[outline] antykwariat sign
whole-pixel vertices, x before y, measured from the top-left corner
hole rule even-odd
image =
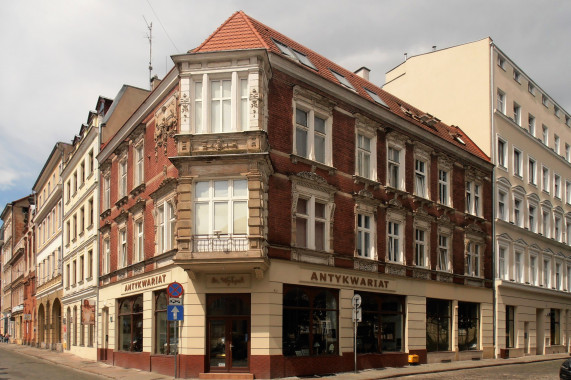
[[[313,271],[304,271],[303,281],[307,282],[325,284],[329,284],[343,287],[358,288],[364,288],[380,290],[388,290],[395,291],[395,282],[396,281],[381,277],[372,277],[353,274],[334,273],[318,271]]]
[[[167,281],[167,274],[162,273],[164,274],[160,274],[128,282],[123,285],[123,293],[127,293],[145,289],[150,288],[161,285],[166,285],[171,281]]]

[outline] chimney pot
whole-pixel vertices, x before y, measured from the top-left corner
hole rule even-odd
[[[355,74],[359,76],[368,81],[369,81],[369,74],[371,70],[364,66],[355,71]]]

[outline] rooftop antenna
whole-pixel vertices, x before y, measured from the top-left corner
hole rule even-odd
[[[148,65],[149,73],[149,86],[152,91],[152,68],[153,70],[152,63],[152,22],[150,23],[149,24],[143,14],[143,18],[146,24],[149,31],[149,32],[146,37],[148,39],[149,43],[149,67]]]
[[[407,54],[405,51],[404,56],[405,62],[407,59]]]

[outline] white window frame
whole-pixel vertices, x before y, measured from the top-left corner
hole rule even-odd
[[[533,157],[529,156],[528,157],[528,174],[529,178],[528,179],[530,184],[537,186],[537,162]]]
[[[127,195],[127,185],[128,187],[127,180],[128,167],[127,158],[125,157],[120,160],[118,164],[119,168],[118,173],[118,178],[119,200]]]
[[[429,267],[428,246],[428,240],[431,234],[427,230],[420,228],[415,228],[414,231],[415,236],[414,243],[414,265],[421,267],[427,268]]]
[[[561,199],[561,177],[559,174],[555,173],[553,175],[553,188],[554,186],[553,193],[554,197]]]
[[[450,172],[446,170],[438,168],[438,189],[439,203],[444,205],[449,206],[450,202]]]
[[[450,250],[451,244],[451,234],[439,233],[438,236],[438,261],[437,270],[441,271],[450,272],[451,270],[451,254],[450,256],[451,248]]]
[[[557,261],[555,263],[555,286],[556,290],[562,290],[563,280],[562,267],[562,263]]]
[[[567,204],[571,204],[571,181],[567,180],[566,181],[566,190],[565,188],[566,194],[565,201]]]
[[[205,73],[192,78],[191,91],[194,104],[194,108],[192,118],[192,130],[197,134],[228,133],[249,130],[249,100],[250,82],[248,72],[233,72],[229,73]],[[223,116],[223,108],[222,104],[226,99],[230,104],[229,125],[225,126],[221,116],[221,121],[220,130],[214,130],[212,115],[212,104],[217,101],[221,103],[220,111]],[[212,99],[212,86],[214,82],[219,82],[222,87],[225,80],[230,82],[230,97]]]
[[[550,173],[549,168],[544,165],[542,165],[542,191],[549,193],[550,193]]]
[[[539,208],[537,204],[532,204],[528,203],[528,209],[527,207],[528,215],[527,221],[529,231],[533,232],[537,232],[538,214],[537,212]],[[533,208],[533,213],[531,209],[531,208]]]
[[[508,280],[509,257],[509,245],[499,242],[498,247],[498,278],[502,280]],[[503,259],[502,256],[502,251],[503,253]]]
[[[551,286],[551,259],[549,258],[544,257],[543,260],[543,281],[542,283],[545,288],[549,289]]]
[[[536,128],[536,119],[532,114],[528,114],[528,132],[533,136],[535,136]]]
[[[389,209],[386,216],[387,245],[386,252],[386,258],[387,262],[402,264],[404,263],[404,232],[406,220],[405,215],[400,211]],[[398,243],[397,244],[396,250],[394,250],[394,242]],[[395,234],[394,228],[395,225],[398,226]]]
[[[134,223],[134,261],[139,262],[144,261],[144,220],[142,217],[135,220]]]
[[[134,174],[134,187],[138,186],[144,182],[144,146],[142,141],[134,147],[134,159],[135,163]]]
[[[549,144],[549,128],[545,125],[543,123],[542,128],[542,141],[544,145],[548,146]]]
[[[373,127],[358,119],[356,120],[356,130],[355,161],[355,175],[372,180],[377,182],[377,142],[376,131]],[[366,148],[360,146],[361,141],[367,138],[370,142],[369,150],[367,152]],[[367,156],[369,157],[369,171],[366,170],[361,166]]]
[[[521,150],[517,148],[513,147],[513,171],[514,175],[520,178],[524,177],[523,176],[523,154]]]
[[[554,150],[556,154],[560,155],[560,138],[559,136],[555,134],[554,137]]]
[[[523,227],[524,225],[524,201],[522,197],[514,195],[513,202],[513,224],[519,227]]]
[[[508,196],[508,192],[502,189],[498,188],[498,213],[497,218],[504,221],[508,221],[509,209]]]
[[[466,181],[466,212],[472,215],[480,217],[481,215],[482,201],[482,184],[477,181]]]
[[[538,259],[539,255],[535,253],[530,253],[530,281],[529,281],[531,285],[537,286],[538,284],[538,267],[539,261]]]
[[[387,176],[386,180],[387,186],[404,191],[405,189],[405,172],[406,174],[405,155],[406,150],[405,147],[404,136],[393,133],[387,134]],[[392,175],[396,173],[396,178]],[[390,155],[392,151],[393,156]],[[395,181],[398,183],[393,183]]]
[[[355,223],[356,229],[356,256],[361,258],[372,259],[377,259],[376,246],[376,225],[374,212],[374,208],[363,205],[358,205],[355,212],[356,219]],[[367,234],[369,237],[369,249],[367,253],[362,251],[365,244]],[[367,217],[369,221],[369,227],[367,228],[364,223]],[[358,225],[360,221],[362,225]],[[361,247],[361,250],[358,248]]]
[[[106,210],[110,209],[111,205],[110,198],[110,177],[109,173],[106,173],[103,177],[103,206],[104,210]]]
[[[523,273],[524,269],[524,252],[518,249],[519,250],[515,250],[514,255],[514,275],[515,281],[519,283],[523,283],[524,281],[524,277]]]
[[[124,226],[119,229],[118,234],[118,263],[119,268],[123,268],[127,266],[128,257],[127,240],[127,230],[125,226]]]
[[[465,245],[466,246],[465,255],[465,275],[473,277],[481,277],[481,266],[482,248],[482,244],[479,242],[468,238]]]
[[[513,102],[513,107],[514,115],[513,113],[514,122],[519,126],[521,126],[521,106],[515,102]]]
[[[102,266],[102,270],[103,274],[106,274],[110,273],[110,238],[109,236],[105,236],[103,240],[103,251]]]
[[[498,111],[505,115],[506,113],[506,95],[503,91],[498,88],[497,91],[497,111]]]
[[[324,223],[324,234],[323,251],[328,252],[331,250],[331,241],[332,215],[334,208],[333,197],[333,193],[327,190],[320,190],[316,188],[312,188],[296,182],[294,185],[294,199],[292,212],[293,222],[292,226],[296,232],[292,234],[294,246],[302,249],[317,250],[315,227],[316,223]],[[297,230],[297,218],[301,218],[306,220],[305,235],[306,246],[301,245],[297,240],[298,231]],[[300,200],[307,202],[307,207],[306,214],[302,214],[298,209],[298,204]],[[316,215],[316,203],[324,204],[324,215],[320,216]]]
[[[176,206],[173,198],[171,195],[168,199],[160,200],[157,205],[155,212],[156,232],[156,238],[157,254],[161,254],[169,251],[175,248],[176,243],[175,239],[176,229]]]
[[[497,143],[497,164],[499,167],[507,170],[508,166],[508,145],[507,141],[502,138],[498,136]]]
[[[542,226],[541,231],[544,237],[551,237],[551,210],[545,207],[541,207],[541,213],[542,219],[541,217]]]

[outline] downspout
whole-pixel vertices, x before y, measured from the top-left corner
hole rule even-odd
[[[99,312],[99,269],[100,251],[99,216],[97,219],[98,225],[93,228],[97,228],[95,249],[96,255],[93,255],[96,257],[93,276],[96,278],[95,286],[96,294],[96,301],[95,312],[96,310],[94,332],[95,338],[94,344],[96,348],[96,355],[99,351],[99,320],[98,316]],[[95,187],[95,198],[97,201],[97,210],[92,210],[96,215],[100,215],[100,179],[99,162],[94,165],[95,175],[95,181],[97,185]],[[102,135],[101,124],[103,116],[100,112],[97,118],[97,155],[94,153],[94,160],[95,160],[100,151],[101,143],[101,133]],[[99,355],[97,355],[97,360],[99,360]],[[94,224],[96,219],[94,216]]]
[[[491,197],[492,201],[492,236],[491,240],[492,244],[492,258],[493,304],[493,336],[494,358],[497,358],[498,351],[497,346],[497,287],[496,258],[496,226],[495,219],[497,210],[496,209],[495,193],[496,188],[495,184],[496,172],[496,154],[494,112],[494,45],[492,41],[490,41],[490,64],[489,68],[490,74],[490,111],[491,133],[491,139],[490,144],[491,148],[490,157],[493,163],[492,174],[492,193]]]

